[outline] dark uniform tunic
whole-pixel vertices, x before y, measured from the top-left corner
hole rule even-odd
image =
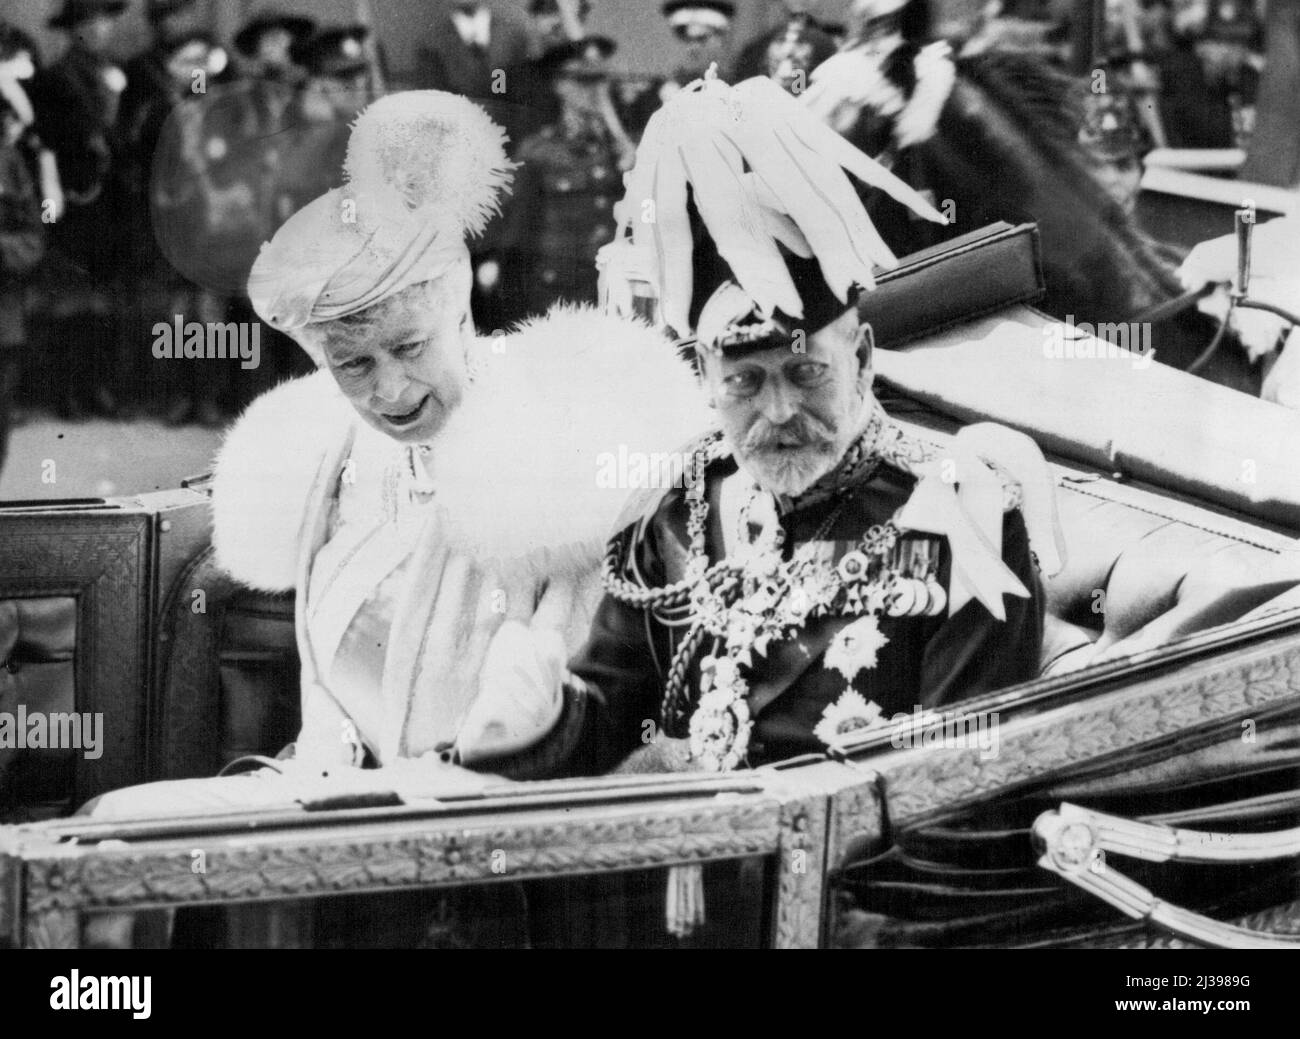
[[[1037,674],[1042,637],[1043,595],[1021,513],[1013,507],[1003,517],[1002,559],[1030,593],[1030,598],[1003,597],[1007,620],[998,622],[978,600],[971,600],[952,615],[879,617],[880,630],[890,641],[879,651],[877,666],[858,672],[852,687],[882,708],[883,716],[934,708],[1033,678]],[[598,610],[589,641],[570,667],[591,689],[583,765],[589,771],[606,771],[643,743],[647,720],[659,725],[669,662],[687,627],[667,628],[650,612],[606,595]],[[792,639],[772,643],[748,671],[749,703],[754,722],[747,759],[754,766],[826,748],[812,733],[827,706],[839,700],[847,685],[842,672],[823,666],[824,653],[836,634],[857,619],[857,615],[813,617]],[[779,518],[786,535],[783,558],[815,536],[835,544],[833,558],[839,560],[871,527],[888,521],[907,500],[916,482],[914,477],[884,463],[849,491],[845,505],[834,498],[792,508]],[[683,580],[690,555],[686,490],[669,490],[653,514],[623,531],[616,539],[623,577],[655,588]],[[721,482],[738,468],[729,455],[707,469],[708,524],[706,538],[710,563],[716,561],[722,540],[718,505]],[[946,539],[906,532],[902,538],[931,540],[938,554],[938,581],[948,589],[951,561]],[[709,636],[691,661],[685,689],[697,699],[702,656],[717,652]]]
[[[503,292],[511,319],[545,312],[555,301],[595,303],[597,299],[596,253],[614,237],[613,205],[621,194],[621,176],[616,149],[607,136],[599,132],[571,133],[557,122],[523,141],[516,156],[521,163],[505,222]]]
[[[59,171],[68,202],[67,214],[53,226],[54,246],[70,260],[99,279],[115,276],[124,255],[124,233],[119,221],[122,212],[117,167],[124,149],[117,128],[118,98],[107,81],[114,67],[107,59],[72,46],[60,60],[38,75],[32,90],[41,136],[58,158]]]

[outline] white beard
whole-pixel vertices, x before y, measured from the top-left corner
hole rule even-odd
[[[842,423],[833,445],[828,450],[820,450],[810,447],[794,452],[771,453],[756,455],[743,452],[737,449],[735,442],[728,437],[727,442],[738,465],[764,490],[779,497],[795,498],[804,493],[836,467],[865,427],[875,405],[874,399],[867,394],[862,401],[856,421]]]
[[[743,458],[737,453],[737,464],[746,471],[763,490],[780,497],[798,497],[835,467],[842,452],[825,452],[805,447],[796,452],[768,453]]]

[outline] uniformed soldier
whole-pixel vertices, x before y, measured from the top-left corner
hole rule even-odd
[[[520,165],[503,235],[502,307],[505,321],[544,312],[556,301],[595,303],[597,294],[596,254],[614,235],[613,207],[618,195],[622,171],[631,165],[635,149],[615,116],[609,92],[607,58],[616,50],[613,40],[596,36],[551,47],[540,63],[561,106],[556,121],[523,141],[516,152]]]
[[[737,6],[729,0],[668,0],[660,8],[674,35],[684,46],[678,65],[670,81],[680,88],[703,76],[710,66],[724,60]]]
[[[742,48],[733,67],[731,80],[735,82],[757,75],[772,76],[793,93],[800,92],[810,80],[810,72],[836,51],[839,42],[830,30],[843,28],[836,26],[827,27],[803,11],[791,10],[786,21],[773,30],[762,34]]]
[[[117,414],[119,393],[130,388],[124,379],[126,364],[113,301],[120,296],[113,287],[123,265],[126,243],[120,219],[124,199],[119,170],[124,147],[117,129],[119,103],[127,81],[124,71],[107,56],[118,19],[128,6],[126,0],[66,0],[47,25],[68,34],[69,46],[61,58],[39,74],[32,87],[39,133],[56,156],[67,203],[66,214],[51,226],[51,261],[57,266],[60,297],[50,319],[51,344],[60,352],[59,367],[69,375],[59,410],[66,415],[80,414],[88,404],[105,414]]]
[[[295,56],[307,72],[308,78],[301,97],[301,110],[305,132],[295,147],[296,182],[300,184],[303,203],[340,184],[350,124],[370,101],[375,99],[374,68],[367,46],[370,30],[362,25],[323,28],[306,40],[295,51]]]
[[[266,10],[254,16],[235,35],[233,43],[243,60],[246,74],[258,78],[280,80],[293,83],[302,81],[304,73],[294,56],[294,49],[311,36],[317,26],[312,19],[298,15],[290,15],[271,10]]]
[[[585,35],[585,26],[592,7],[589,0],[530,0],[528,9],[534,45],[539,56],[552,47],[566,42],[576,35]]]
[[[634,139],[639,141],[648,121],[661,105],[686,85],[699,78],[716,62],[721,67],[726,57],[727,45],[736,8],[730,0],[667,0],[660,9],[673,34],[682,46],[678,48],[678,62],[671,75],[638,83],[632,80],[620,88],[620,110],[623,122]]]

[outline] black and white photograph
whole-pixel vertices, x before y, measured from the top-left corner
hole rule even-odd
[[[36,961],[35,1006],[148,1018],[180,950],[338,950],[365,969],[370,950],[1107,950],[1091,1006],[1106,1020],[1161,1012],[1247,1022],[1266,1002],[1243,951],[1300,944],[1300,0],[0,0],[0,948],[94,955]],[[1136,956],[1157,949],[1235,950],[1212,964]],[[222,974],[266,973],[231,956]]]

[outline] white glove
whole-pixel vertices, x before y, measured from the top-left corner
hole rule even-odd
[[[508,620],[499,629],[489,647],[479,681],[479,695],[471,706],[457,738],[460,761],[467,762],[514,753],[536,743],[553,729],[563,710],[563,684],[567,654],[563,640],[558,631],[549,628],[536,630],[517,620]]]

